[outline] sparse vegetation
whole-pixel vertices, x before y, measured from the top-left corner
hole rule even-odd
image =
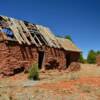
[[[74,80],[79,79],[79,77],[78,73],[74,72],[70,72],[67,76],[67,80]]]
[[[39,73],[38,64],[33,64],[29,70],[29,74],[28,78],[31,79],[35,80],[39,80]]]
[[[9,77],[3,78],[0,82],[0,100],[37,100],[59,100],[57,99],[62,100],[81,100],[82,97],[82,100],[100,100],[100,67],[98,67],[94,64],[81,64],[81,68],[79,71],[69,72],[63,71],[59,72],[58,70],[48,70],[44,73],[40,72],[39,77],[41,79],[40,81],[36,81],[28,80],[27,78],[29,74],[25,73],[27,74],[22,73]],[[32,67],[34,66],[33,64]],[[33,80],[33,77],[32,78]]]
[[[79,90],[82,92],[89,93],[93,91],[92,86],[85,84],[79,84],[77,85]]]

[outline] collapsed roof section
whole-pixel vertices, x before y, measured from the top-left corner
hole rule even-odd
[[[63,38],[59,38],[54,35],[49,28],[39,25],[37,25],[30,23],[26,21],[19,20],[12,18],[4,16],[0,16],[0,30],[3,36],[3,40],[17,41],[18,43],[22,45],[23,44],[31,45],[34,44],[38,47],[40,47],[44,45],[51,47],[58,48],[63,48],[65,50],[80,52],[80,48],[79,50],[72,42],[68,40]]]
[[[50,29],[41,25],[36,25],[37,28],[43,36],[44,38],[45,36],[45,39],[48,43],[50,47],[60,48],[60,46],[55,36],[51,31]]]
[[[56,37],[59,43],[60,43],[60,47],[64,49],[66,51],[76,51],[78,52],[82,51],[78,48],[76,46],[73,42],[67,39]]]

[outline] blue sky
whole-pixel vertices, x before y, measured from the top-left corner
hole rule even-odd
[[[100,50],[99,44],[100,42],[100,0],[0,0],[0,14],[3,15],[13,17],[19,19],[23,19],[37,24],[41,24],[49,27],[56,35],[63,36],[70,34],[76,45],[83,51],[84,57],[88,56],[87,55],[87,53],[90,49],[99,50]]]

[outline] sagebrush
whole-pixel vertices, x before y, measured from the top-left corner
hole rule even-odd
[[[28,78],[31,79],[35,80],[39,80],[39,73],[38,64],[32,64],[32,65],[29,70],[29,74]]]

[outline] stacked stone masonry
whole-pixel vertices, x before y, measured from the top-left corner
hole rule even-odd
[[[32,46],[20,45],[18,43],[12,42],[8,43],[2,42],[0,44],[0,73],[3,73],[5,75],[13,75],[14,73],[14,69],[15,69],[19,68],[24,67],[25,70],[28,70],[31,66],[31,65],[35,63],[39,63],[39,51],[37,47],[30,45]],[[47,47],[45,47],[44,52],[45,56],[44,67],[47,68],[45,67],[54,68],[59,68],[64,69],[67,65],[66,66],[67,62],[66,64],[67,61],[66,56],[67,52],[63,51],[65,50],[53,48]],[[71,54],[71,61],[77,61],[79,56],[79,53],[74,53],[70,52]]]

